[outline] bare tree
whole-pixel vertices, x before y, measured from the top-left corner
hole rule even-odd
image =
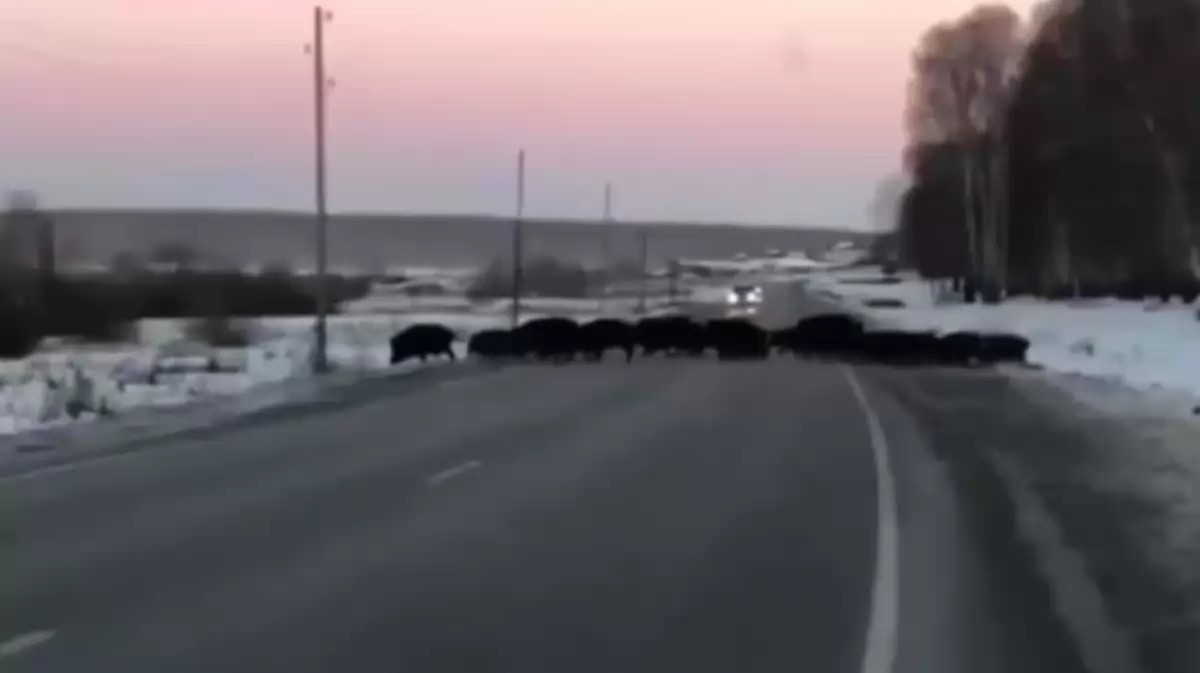
[[[18,190],[8,193],[6,207],[0,227],[0,261],[7,273],[6,282],[13,284],[20,293],[31,298],[33,294],[39,294],[43,301],[53,293],[57,272],[57,239],[55,221],[40,209],[36,194],[27,190]]]
[[[917,49],[908,120],[910,138],[905,160],[913,182],[904,199],[898,231],[906,258],[928,275],[943,276],[965,267],[992,284],[1018,291],[1057,295],[1200,296],[1200,115],[1200,91],[1194,84],[1200,65],[1200,3],[1190,0],[1051,0],[1038,7],[1027,35],[1021,35],[1011,14],[1001,8],[979,8],[959,20],[932,27]],[[948,205],[956,198],[962,204],[955,215]],[[949,166],[960,167],[957,186]]]
[[[907,120],[910,145],[947,144],[958,147],[962,184],[962,210],[971,280],[975,283],[982,281],[989,299],[998,299],[1003,281],[1002,260],[1007,238],[1004,227],[1004,120],[1021,45],[1021,20],[1010,8],[1000,5],[982,5],[954,22],[937,25],[924,34],[913,57],[914,76],[910,86]]]
[[[899,214],[899,208],[905,193],[911,184],[911,180],[909,176],[902,174],[888,176],[876,186],[870,209],[870,215],[872,222],[877,230],[882,232],[892,230],[896,225]]]
[[[200,262],[201,255],[192,245],[179,241],[163,241],[154,246],[149,255],[151,262],[160,264],[169,265],[179,270],[191,270]]]

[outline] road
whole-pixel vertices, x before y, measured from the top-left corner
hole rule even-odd
[[[372,384],[367,394],[157,442],[135,451],[0,477],[0,669],[8,673],[375,672],[772,672],[1071,673],[1084,669],[1002,501],[975,473],[938,453],[935,433],[954,420],[918,418],[892,390],[899,374],[779,359],[766,363],[642,361],[629,365],[614,360],[598,365],[446,368],[444,374]],[[777,325],[817,306],[791,287],[771,288],[761,318]]]

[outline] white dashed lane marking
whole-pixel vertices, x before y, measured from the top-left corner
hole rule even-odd
[[[52,639],[55,634],[53,631],[45,630],[38,630],[25,633],[14,637],[0,643],[0,659],[5,658],[13,657],[25,651],[43,644]]]
[[[461,475],[469,471],[482,466],[481,462],[470,460],[427,477],[425,481],[428,486],[436,486],[448,480]]]

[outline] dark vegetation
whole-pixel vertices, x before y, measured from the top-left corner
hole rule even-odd
[[[626,321],[602,318],[585,323],[580,327],[580,350],[586,359],[597,361],[602,359],[606,351],[616,349],[625,354],[627,362],[632,360],[635,354],[637,346],[636,333],[634,327]]]
[[[549,257],[542,256],[529,259],[522,266],[521,282],[522,296],[533,297],[543,296],[569,298],[584,298],[590,295],[596,280],[583,266]],[[513,289],[512,262],[496,260],[474,278],[467,290],[467,295],[473,299],[494,299],[511,297]]]
[[[167,273],[140,273],[123,276],[99,275],[87,277],[58,278],[48,283],[31,282],[27,277],[11,276],[0,290],[0,357],[21,357],[32,350],[39,339],[50,336],[73,337],[89,341],[120,341],[128,338],[133,321],[149,318],[196,318],[193,334],[212,336],[217,345],[237,345],[236,325],[221,325],[227,319],[273,316],[313,315],[316,307],[313,292],[316,283],[311,279],[280,275],[258,276],[227,272],[178,271]],[[366,280],[337,277],[328,278],[332,304],[364,296],[368,289]]]
[[[123,255],[108,272],[64,274],[57,271],[54,221],[36,208],[36,202],[28,195],[14,195],[0,227],[0,357],[15,358],[29,354],[44,337],[64,337],[96,342],[117,342],[130,339],[134,321],[149,318],[191,318],[188,333],[213,345],[244,345],[249,338],[249,319],[266,316],[310,315],[315,312],[316,278],[295,276],[280,268],[256,274],[200,268],[200,255],[185,246],[167,244],[157,247],[152,258],[143,260]],[[365,295],[370,288],[368,279],[330,276],[327,283],[332,306]]]
[[[991,4],[928,30],[914,53],[905,162],[910,183],[898,206],[895,246],[902,262],[929,278],[944,279],[968,299],[994,302],[1018,293],[1057,298],[1107,296],[1195,300],[1200,290],[1200,93],[1194,85],[1200,62],[1200,5],[1190,0],[1049,0],[1040,6],[1027,26],[1009,8]]]

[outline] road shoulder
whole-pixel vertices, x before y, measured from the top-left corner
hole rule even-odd
[[[1110,611],[1130,636],[1144,670],[1156,673],[1178,673],[1200,671],[1200,496],[1196,496],[1200,472],[1200,427],[1194,419],[1169,416],[1142,405],[1096,406],[1077,395],[1078,390],[1058,375],[1027,373],[1009,376],[1009,388],[1043,413],[1039,421],[1081,438],[1086,450],[1073,450],[1068,444],[1049,454],[1020,447],[1012,453],[1033,487],[1062,522],[1072,544],[1085,555],[1090,572],[1103,589]]]
[[[991,431],[955,408],[956,399],[928,391],[921,373],[862,367],[856,369],[883,423],[893,455],[900,521],[900,642],[895,673],[951,671],[1061,673],[1086,670],[1071,632],[1057,610],[1054,589],[1044,577],[1034,549],[1027,542],[1016,505],[983,450],[974,450]]]
[[[327,378],[298,379],[242,395],[214,398],[183,406],[139,409],[120,417],[46,428],[0,439],[0,480],[47,469],[109,456],[146,450],[168,441],[205,436],[325,412],[336,412],[378,397],[381,393],[396,394],[422,391],[444,382],[487,375],[496,370],[463,364],[452,366],[437,366],[367,373],[359,372],[337,374]]]

